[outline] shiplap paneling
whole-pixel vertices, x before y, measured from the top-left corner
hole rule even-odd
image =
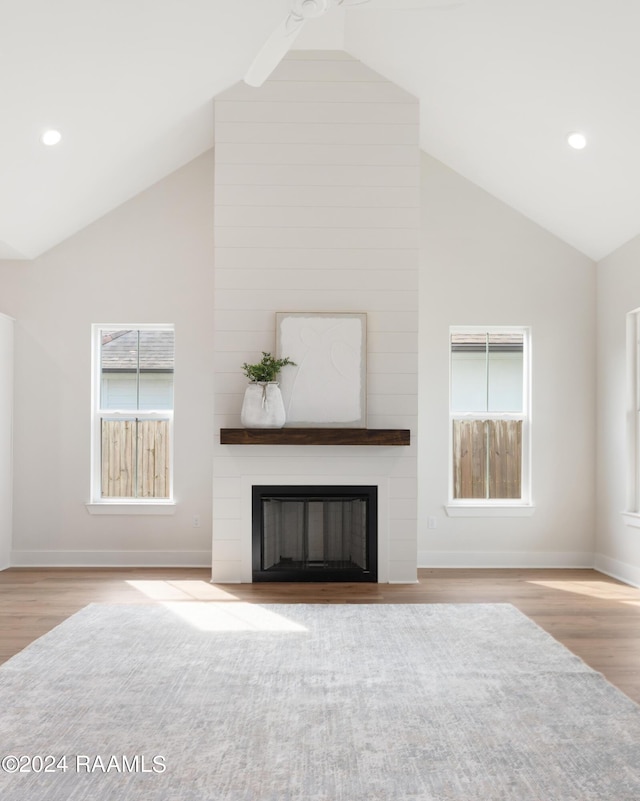
[[[311,144],[331,145],[335,144],[360,145],[414,145],[418,137],[418,126],[377,123],[372,123],[367,125],[342,123],[338,128],[333,122],[322,123],[314,122],[297,123],[277,122],[254,122],[250,127],[241,122],[222,122],[218,121],[216,125],[216,142],[228,144],[285,143],[298,143],[302,141]]]
[[[390,456],[389,452],[397,449],[368,447],[360,448],[348,446],[305,447],[301,446],[268,446],[219,446],[220,450],[218,457],[214,461],[214,477],[242,476],[279,475],[288,474],[312,478],[317,482],[318,477],[327,477],[330,484],[331,470],[339,470],[340,474],[356,479],[376,475],[375,468],[379,458],[385,458],[384,470],[387,477],[398,477],[414,480],[416,473],[414,453],[408,453],[400,457]],[[386,452],[380,457],[380,451]],[[235,455],[241,451],[242,456]]]
[[[236,206],[217,206],[215,224],[217,230],[229,227],[244,228],[339,228],[359,229],[366,228],[415,229],[419,222],[419,210],[414,208],[373,207],[351,207],[338,204],[331,206],[295,205],[242,206],[243,212],[240,216]]]
[[[250,581],[250,536],[246,505],[246,483],[270,475],[275,483],[289,475],[315,484],[334,483],[337,475],[356,483],[377,483],[381,489],[381,553],[388,554],[380,568],[381,581],[414,581],[416,576],[417,465],[416,460],[419,216],[418,106],[413,97],[343,53],[291,54],[260,90],[238,84],[216,99],[215,236],[215,428],[238,426],[245,381],[240,364],[259,360],[261,352],[275,349],[275,313],[279,311],[362,311],[368,314],[368,427],[411,428],[413,442],[407,447],[215,446],[213,577],[215,581]]]
[[[338,187],[342,186],[361,187],[419,187],[419,174],[414,165],[381,164],[369,163],[330,165],[306,164],[302,170],[300,164],[252,164],[216,162],[216,180],[218,185],[271,186],[325,186]]]
[[[344,82],[355,83],[361,82],[368,83],[389,83],[384,77],[373,71],[357,60],[331,57],[322,59],[311,57],[302,59],[293,57],[284,59],[276,68],[270,76],[270,82],[286,81],[298,83],[303,82],[318,82],[324,84],[335,82],[343,84]]]
[[[368,391],[372,396],[381,395],[415,395],[417,391],[417,377],[415,373],[388,374],[383,374],[369,373],[367,382]]]
[[[217,286],[221,289],[286,290],[302,289],[322,290],[328,286],[335,286],[338,282],[342,291],[358,291],[362,286],[365,275],[359,270],[310,269],[302,271],[295,268],[286,269],[249,269],[245,270],[235,269],[231,270],[219,269],[216,273]],[[366,282],[369,291],[418,291],[418,278],[414,270],[377,270],[372,269],[366,272]]]
[[[244,247],[222,247],[218,244],[216,248],[216,269],[257,269],[286,268],[299,269],[304,262],[306,269],[326,269],[328,264],[333,269],[388,269],[392,266],[395,270],[414,269],[417,254],[412,250],[403,250],[390,253],[386,251],[367,247],[352,249],[312,248],[307,245],[305,248],[271,248],[267,250]]]
[[[400,312],[381,311],[369,312],[368,319],[369,330],[373,332],[381,332],[398,333],[407,332],[414,333],[418,326],[418,313],[404,310]]]
[[[268,165],[297,166],[301,165],[328,166],[397,166],[416,165],[419,161],[419,156],[414,145],[372,145],[334,143],[328,144],[314,142],[301,144],[289,142],[277,143],[224,143],[216,144],[216,149],[221,164],[232,165]]]
[[[415,102],[394,103],[393,114],[389,113],[388,104],[383,102],[360,102],[352,104],[348,102],[325,102],[321,103],[304,101],[275,103],[260,99],[251,102],[226,100],[216,105],[216,123],[248,123],[253,124],[277,123],[332,125],[358,125],[365,126],[382,124],[415,127],[416,123]]]
[[[345,208],[354,207],[360,209],[377,208],[397,210],[404,209],[416,209],[419,202],[419,189],[415,187],[369,187],[365,188],[354,186],[254,186],[249,194],[244,186],[226,185],[218,185],[216,192],[216,207],[217,213],[223,206],[251,206],[304,207],[309,206],[316,210],[327,206],[333,208]]]
[[[238,225],[233,227],[216,226],[216,240],[221,247],[283,248],[290,247],[302,249],[306,247],[319,249],[328,248],[357,249],[362,242],[366,242],[368,247],[390,250],[412,249],[417,253],[419,246],[419,232],[415,229],[407,228],[399,229],[387,228],[383,229],[373,228],[337,228],[333,227],[317,228],[299,228],[257,227],[249,228]]]
[[[344,312],[385,310],[402,311],[412,303],[416,293],[412,291],[357,291],[351,294],[338,287],[321,290],[308,289],[302,290],[287,289],[283,290],[272,289],[258,290],[220,290],[216,293],[215,308],[228,308],[232,304],[236,304],[238,309],[243,307],[239,304],[247,303],[243,308],[282,311],[340,311]]]
[[[270,310],[266,311],[246,310],[242,311],[232,310],[218,310],[216,323],[219,331],[231,332],[236,331],[248,332],[252,331],[269,332],[273,332],[273,316]]]
[[[378,373],[391,375],[397,373],[410,373],[417,374],[417,345],[415,351],[398,353],[388,350],[382,353],[380,352],[369,350],[367,362],[368,373]]]
[[[372,80],[351,82],[347,80],[311,81],[279,81],[267,80],[257,93],[255,89],[240,82],[224,93],[224,98],[220,97],[219,103],[227,100],[253,103],[259,93],[262,103],[381,103],[390,106],[397,104],[416,103],[415,99],[410,94],[391,83],[379,80],[374,73]],[[412,118],[412,124],[416,125],[417,115]],[[393,116],[390,108],[388,118]]]

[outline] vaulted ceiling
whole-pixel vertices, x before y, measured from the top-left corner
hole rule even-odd
[[[424,150],[592,258],[599,259],[640,233],[640,46],[640,2],[636,0],[464,0],[450,7],[415,10],[334,9],[323,18],[309,21],[294,47],[313,49],[343,49],[417,96],[421,104],[421,145]],[[0,0],[0,258],[33,258],[214,145],[212,98],[242,78],[258,49],[287,12],[288,0],[9,0]],[[45,148],[38,137],[49,126],[59,129],[64,137],[57,147]],[[568,147],[565,136],[574,130],[586,133],[589,145],[579,152]]]

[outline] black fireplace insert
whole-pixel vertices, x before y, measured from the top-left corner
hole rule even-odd
[[[377,582],[377,486],[294,486],[253,486],[252,491],[252,529],[253,581],[306,581]]]

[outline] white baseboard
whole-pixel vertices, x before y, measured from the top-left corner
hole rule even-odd
[[[16,550],[11,553],[11,567],[211,567],[211,553],[206,551],[75,551]]]
[[[594,568],[594,555],[588,552],[476,552],[456,551],[452,552],[428,551],[418,551],[418,568]]]
[[[602,554],[595,554],[595,568],[604,574],[635,587],[640,587],[640,567],[618,561]]]

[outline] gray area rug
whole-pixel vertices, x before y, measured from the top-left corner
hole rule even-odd
[[[510,605],[270,605],[185,603],[161,606],[90,605],[0,667],[0,798],[4,801],[327,801],[636,801],[640,798],[640,708]]]

